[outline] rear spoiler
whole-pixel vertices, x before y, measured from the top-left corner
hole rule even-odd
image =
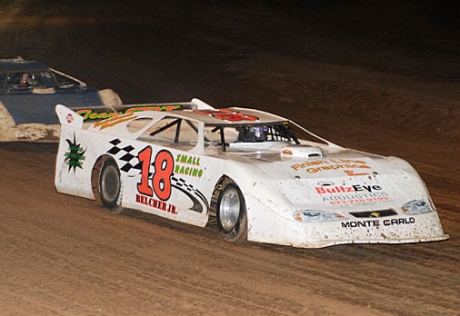
[[[215,109],[207,103],[195,98],[190,101],[192,102],[172,103],[157,103],[139,104],[123,105],[116,108],[105,107],[85,108],[72,108],[76,113],[81,115],[85,121],[89,121],[100,120],[110,118],[119,115],[127,114],[135,112],[152,111],[168,111],[183,110],[190,109],[188,110],[205,109]]]
[[[108,107],[73,107],[69,108],[63,105],[56,105],[56,112],[59,118],[61,124],[77,126],[81,127],[84,122],[90,122],[102,120],[116,116],[135,112],[152,111],[164,111],[208,109],[214,109],[212,106],[198,99],[194,98],[190,102],[168,103],[157,103],[139,104],[123,105],[116,108]]]
[[[57,104],[55,108],[56,113],[59,119],[60,124],[63,125],[73,126],[77,128],[82,128],[84,120],[84,118],[71,109],[61,104]]]

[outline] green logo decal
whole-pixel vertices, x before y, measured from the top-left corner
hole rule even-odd
[[[82,169],[83,161],[84,161],[86,157],[84,155],[86,151],[78,144],[77,143],[74,135],[74,139],[72,142],[70,139],[66,139],[67,143],[69,144],[69,148],[65,154],[65,163],[69,165],[69,170],[68,168],[69,173],[72,167],[75,173],[77,167],[81,169]]]

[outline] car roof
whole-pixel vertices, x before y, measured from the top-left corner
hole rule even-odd
[[[205,126],[226,127],[238,127],[246,125],[253,126],[259,126],[284,124],[290,120],[273,114],[253,109],[239,108],[233,108],[213,109],[187,109],[167,111],[138,111],[126,113],[105,119],[101,121],[93,122],[87,126],[91,129],[102,129],[106,131],[115,131],[120,130],[124,131],[127,124],[132,121],[145,118],[149,118],[153,119],[152,124],[156,124],[157,120],[167,117],[193,120],[191,121],[203,122]],[[251,116],[251,120],[246,119],[236,120],[226,120],[215,116],[223,113],[226,114]],[[181,106],[188,106],[191,104],[181,104]]]
[[[202,110],[199,109],[195,110],[178,110],[170,112],[166,115],[175,116],[179,116],[185,119],[189,119],[198,121],[202,121],[205,125],[218,126],[250,125],[261,125],[289,121],[287,119],[277,115],[262,111],[253,109],[232,107],[228,108],[209,110],[206,109]],[[147,111],[142,113],[148,113]]]
[[[37,71],[49,70],[50,68],[47,66],[41,63],[34,61],[23,60],[22,58],[16,58],[12,59],[0,59],[0,73],[18,72]]]

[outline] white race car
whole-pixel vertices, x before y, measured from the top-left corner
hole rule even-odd
[[[122,113],[114,113],[104,120],[86,122],[81,115],[62,105],[55,107],[62,127],[56,165],[55,184],[59,192],[97,200],[107,207],[110,212],[120,214],[131,208],[173,220],[204,227],[213,216],[224,239],[231,242],[250,241],[286,245],[305,248],[317,248],[346,243],[410,243],[446,240],[449,236],[444,234],[438,215],[424,183],[418,174],[406,161],[393,157],[384,157],[340,147],[309,132],[288,119],[258,110],[239,108],[216,109],[195,98],[191,102],[159,104],[134,107]]]

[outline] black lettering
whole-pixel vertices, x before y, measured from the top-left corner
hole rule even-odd
[[[379,220],[368,220],[364,221],[358,221],[342,222],[341,224],[343,229],[344,228],[349,228],[368,227],[376,227],[380,226],[380,224]]]
[[[411,218],[401,218],[388,220],[388,219],[383,221],[383,225],[385,226],[400,225],[405,225],[414,224],[415,222],[415,218],[413,217],[409,217]]]
[[[372,190],[371,186],[363,186],[363,187],[367,192],[371,192]]]

